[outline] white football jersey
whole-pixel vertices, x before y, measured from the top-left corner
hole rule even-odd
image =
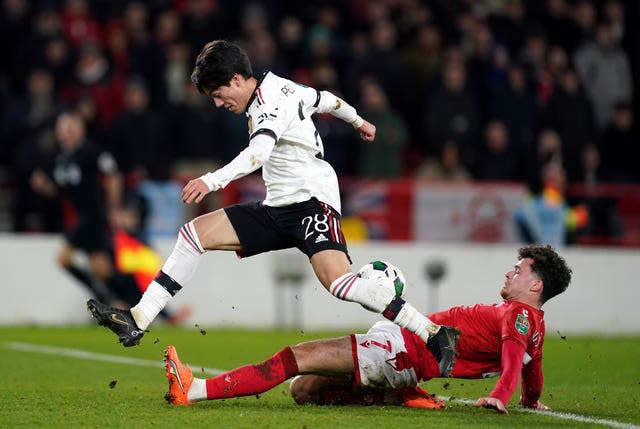
[[[322,141],[310,116],[316,112],[329,113],[357,127],[364,123],[353,107],[328,91],[318,91],[312,88],[301,85],[268,72],[259,83],[249,101],[247,111],[250,139],[249,145],[229,163],[220,169],[201,177],[212,191],[222,188],[231,181],[244,176],[261,167],[267,193],[263,204],[270,206],[284,206],[308,200],[314,197],[340,211],[340,198],[337,177],[331,165],[323,160],[324,150]]]
[[[322,159],[324,155],[323,143],[310,116],[317,111],[316,101],[319,95],[315,89],[305,87],[271,73],[267,73],[257,88],[247,110],[250,136],[256,133],[268,133],[276,139],[276,143],[268,159],[263,165],[262,175],[268,192],[264,204],[271,206],[283,206],[308,200],[313,197],[330,205],[340,212],[340,200],[337,176],[331,165]]]

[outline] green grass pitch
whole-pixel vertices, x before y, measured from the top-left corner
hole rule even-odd
[[[191,365],[196,376],[211,376],[208,369],[228,369],[267,358],[284,346],[323,337],[340,336],[348,332],[258,331],[156,328],[147,334],[140,347],[123,349],[106,329],[92,326],[66,328],[0,327],[0,427],[163,428],[353,428],[456,428],[465,427],[482,428],[603,427],[640,428],[640,338],[562,337],[548,332],[545,344],[545,385],[542,401],[554,410],[551,414],[524,412],[517,408],[517,392],[509,405],[510,415],[505,417],[491,410],[473,408],[467,401],[488,394],[496,380],[478,380],[438,379],[422,384],[426,389],[441,396],[454,397],[443,411],[412,410],[400,407],[336,407],[296,406],[290,398],[286,383],[261,396],[200,403],[190,407],[177,407],[166,404],[163,398],[167,385],[161,364],[164,347],[174,343],[183,360]]]

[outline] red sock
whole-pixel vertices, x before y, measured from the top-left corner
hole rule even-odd
[[[298,369],[296,361],[291,348],[287,347],[277,353],[269,359],[257,365],[247,365],[206,380],[207,399],[219,399],[253,395],[267,391],[288,379],[298,373]]]

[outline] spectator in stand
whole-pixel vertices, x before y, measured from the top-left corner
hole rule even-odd
[[[474,170],[474,178],[481,180],[508,181],[521,180],[521,165],[519,152],[515,149],[511,143],[508,130],[504,123],[495,120],[488,123],[485,130],[484,140],[484,144],[478,152]]]
[[[539,76],[537,86],[538,103],[541,108],[545,108],[551,98],[557,89],[558,83],[561,79],[562,74],[569,66],[569,59],[565,51],[559,46],[554,45],[549,47],[546,57],[546,62],[544,68]]]
[[[544,127],[548,127],[557,131],[562,140],[562,157],[567,170],[568,177],[570,182],[576,182],[580,176],[582,152],[585,146],[595,141],[595,130],[593,114],[590,101],[582,89],[575,71],[567,69],[562,73],[559,83],[559,88],[554,93],[542,114],[542,122]]]
[[[312,118],[319,134],[322,139],[325,150],[324,159],[332,165],[339,177],[347,177],[356,175],[356,167],[359,163],[358,158],[358,141],[353,132],[353,127],[338,119],[329,113],[316,113]],[[312,72],[312,77],[313,87],[319,90],[327,90],[340,96],[340,92],[337,88],[338,82],[337,70],[329,63],[321,63],[314,66]]]
[[[286,69],[286,67],[279,57],[276,43],[271,33],[265,31],[251,37],[247,49],[251,60],[254,65],[254,74],[257,76],[261,76],[265,73],[270,71],[277,74],[283,73]]]
[[[25,98],[12,93],[4,110],[2,123],[7,124],[1,140],[1,156],[15,182],[12,208],[13,230],[17,232],[35,231],[58,232],[62,230],[60,202],[43,197],[34,191],[29,184],[29,179],[34,169],[52,159],[57,151],[54,133],[54,125],[57,116],[62,109],[61,101],[55,96],[53,76],[44,69],[35,69],[28,74],[26,81],[27,93]]]
[[[582,155],[582,168],[581,175],[578,180],[584,185],[585,198],[584,203],[589,215],[588,222],[584,229],[586,235],[598,237],[622,237],[624,230],[624,225],[620,216],[615,198],[611,198],[601,195],[598,191],[597,186],[603,183],[602,166],[599,150],[595,144],[587,144],[583,150]]]
[[[3,48],[3,62],[9,59],[9,63],[0,68],[0,77],[7,77],[11,86],[15,87],[23,84],[24,74],[22,67],[25,64],[18,59],[23,58],[19,55],[25,52],[21,47],[21,42],[28,38],[31,34],[30,9],[30,2],[23,0],[15,1],[3,1],[0,5],[0,44]]]
[[[461,163],[460,160],[458,145],[453,141],[447,141],[444,145],[437,159],[431,158],[427,158],[417,169],[415,173],[415,177],[423,179],[448,182],[454,182],[459,183],[468,182],[472,179],[470,174]]]
[[[576,26],[577,36],[577,46],[578,50],[580,46],[593,40],[596,32],[596,28],[597,12],[593,0],[579,0],[571,5],[571,14]]]
[[[81,97],[90,97],[95,100],[101,124],[106,127],[123,108],[123,97],[125,84],[123,76],[114,74],[109,62],[99,45],[88,41],[79,48],[78,58],[75,64],[72,80],[61,89],[61,96],[67,104],[74,105]]]
[[[549,40],[559,44],[566,52],[571,53],[576,49],[581,42],[581,36],[577,24],[571,17],[571,7],[566,0],[546,0],[543,14],[541,18],[541,25],[547,35]]]
[[[532,155],[524,158],[525,162],[524,169],[528,186],[534,194],[540,192],[542,188],[541,177],[542,168],[548,163],[552,161],[556,162],[562,165],[563,160],[562,155],[562,141],[558,133],[554,129],[544,128],[538,135],[537,141],[534,149]]]
[[[8,67],[9,76],[13,79],[16,79],[11,81],[13,88],[22,88],[24,84],[24,77],[29,73],[31,68],[36,67],[51,69],[50,64],[48,48],[52,40],[61,40],[66,43],[59,14],[53,7],[47,6],[48,7],[38,8],[33,19],[33,28],[31,32],[27,32],[20,37],[10,40],[14,35],[12,34],[6,44],[1,45],[9,50],[6,53],[11,55],[11,51],[15,49],[14,57],[9,56],[12,66]],[[56,79],[56,83],[59,83],[58,77],[62,77],[55,74]],[[14,31],[20,31],[17,27]],[[7,24],[11,29],[11,24]],[[68,61],[66,66],[69,66]],[[68,76],[61,76],[67,78]]]
[[[157,109],[165,104],[164,81],[163,76],[166,63],[163,48],[149,33],[148,18],[149,12],[148,7],[144,2],[134,1],[128,4],[124,12],[124,24],[130,39],[129,52],[129,73],[141,77],[146,83],[150,105]]]
[[[102,35],[102,29],[100,25],[90,13],[89,6],[87,0],[65,0],[61,16],[62,26],[67,39],[74,47],[78,47],[88,42],[99,43]]]
[[[489,116],[504,123],[508,130],[512,147],[519,153],[524,153],[530,151],[533,145],[534,136],[537,125],[537,109],[534,95],[527,81],[524,68],[517,64],[511,64],[508,69],[508,79],[506,87],[499,90],[490,98],[488,109]]]
[[[441,84],[436,87],[428,98],[424,123],[429,153],[439,153],[443,144],[450,139],[459,142],[463,164],[471,165],[473,161],[476,143],[480,127],[480,113],[474,93],[468,88],[466,70],[464,64],[454,60],[450,60],[444,65]]]
[[[606,20],[610,21],[613,40],[617,44],[621,44],[625,35],[626,25],[626,15],[625,6],[620,0],[605,0],[603,7],[603,14]]]
[[[525,17],[526,9],[522,0],[507,0],[502,3],[501,9],[494,14],[489,15],[488,22],[492,30],[493,35],[498,43],[507,47],[508,52],[511,56],[516,55],[525,38]]]
[[[397,33],[392,21],[385,18],[373,23],[370,34],[371,48],[370,52],[353,64],[355,68],[352,82],[348,81],[345,85],[345,90],[360,88],[360,79],[364,76],[369,76],[374,78],[382,88],[388,99],[391,106],[401,114],[406,116],[409,109],[405,102],[409,97],[409,80],[405,64],[401,55],[397,48]],[[354,97],[347,94],[348,99]]]
[[[149,95],[144,82],[138,78],[130,78],[126,88],[125,101],[125,109],[113,122],[108,130],[107,145],[116,158],[129,186],[134,185],[145,179],[163,181],[170,178],[170,159],[171,155],[166,124],[162,116],[149,106]]]
[[[597,26],[595,41],[583,45],[576,53],[574,59],[577,72],[593,105],[596,122],[599,130],[603,130],[610,121],[614,107],[617,102],[630,100],[633,88],[632,78],[628,59],[626,54],[614,40],[611,25],[608,21],[600,21]]]
[[[129,37],[122,21],[120,20],[114,20],[107,23],[105,30],[105,49],[112,65],[115,73],[120,75],[124,75],[128,74],[130,65],[129,50]]]
[[[182,3],[186,5],[181,12],[183,24],[184,38],[191,48],[193,52],[197,52],[209,41],[220,37],[229,31],[227,22],[233,22],[232,16],[226,16],[225,12],[236,7],[230,2],[226,3],[226,7],[222,7],[220,2],[205,0],[188,0]]]
[[[412,134],[417,136],[421,133],[419,127],[421,116],[421,112],[428,93],[435,81],[442,63],[442,36],[438,27],[431,24],[426,24],[417,28],[410,45],[404,52],[404,59],[407,69],[408,75],[412,83],[412,89],[410,97],[407,101],[410,106],[410,112],[407,119],[412,127]]]
[[[364,78],[361,83],[361,96],[360,109],[363,115],[368,118],[376,124],[376,140],[372,142],[359,142],[357,174],[361,176],[380,178],[396,178],[402,176],[403,170],[404,150],[408,142],[408,129],[401,115],[389,105],[386,94],[380,85],[373,79]]]
[[[598,141],[598,146],[602,159],[603,175],[610,181],[621,183],[640,183],[640,169],[638,161],[640,158],[640,137],[634,127],[634,112],[632,106],[626,102],[621,102],[616,104],[613,115],[608,126]]]
[[[302,23],[298,17],[289,15],[283,18],[279,24],[277,41],[280,54],[282,60],[283,66],[287,71],[285,74],[295,76],[297,75],[296,69],[307,65],[308,60],[305,56],[304,44],[303,43],[304,31]]]
[[[172,42],[166,47],[167,57],[167,62],[164,74],[164,80],[165,92],[167,100],[167,105],[170,106],[183,103],[187,97],[188,87],[185,83],[189,81],[190,71],[190,49],[188,45],[181,41]],[[181,143],[185,143],[183,140]]]
[[[173,159],[171,171],[171,176],[180,180],[185,181],[198,176],[203,171],[213,171],[223,165],[223,161],[232,157],[228,152],[229,130],[223,113],[197,91],[189,77],[183,81],[185,95],[184,99],[179,103],[171,105],[167,112],[166,121],[168,125]],[[219,206],[219,199],[217,194],[209,195],[201,207],[188,206],[184,208],[186,219],[196,216],[204,210],[213,210]]]
[[[577,229],[585,227],[589,218],[585,206],[578,206],[570,209],[565,199],[566,175],[561,163],[557,161],[550,161],[541,169],[541,181],[543,185],[541,191],[531,195],[530,199],[516,211],[515,216],[516,225],[523,242],[528,243],[549,244],[554,247],[561,247],[572,241],[571,234],[575,234]]]

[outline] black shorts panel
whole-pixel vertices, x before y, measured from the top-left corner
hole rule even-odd
[[[321,251],[330,249],[342,251],[348,256],[348,252],[345,240],[341,230],[340,215],[328,205],[313,198],[307,201],[282,207],[274,207],[266,206],[260,202],[234,205],[224,209],[235,230],[243,249],[239,253],[241,257],[246,257],[269,251],[295,247],[299,249],[309,257]]]

